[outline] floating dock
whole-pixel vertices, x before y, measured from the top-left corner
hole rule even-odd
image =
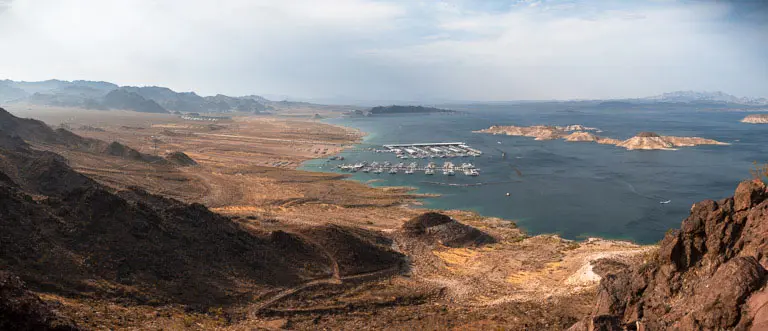
[[[480,174],[478,169],[471,163],[463,163],[460,165],[456,165],[451,162],[446,162],[442,165],[438,165],[433,162],[423,166],[415,162],[408,165],[403,163],[395,164],[388,162],[382,163],[374,162],[370,163],[365,161],[352,164],[340,164],[335,167],[343,171],[371,173],[378,174],[384,173],[395,174],[402,172],[406,174],[413,174],[416,172],[424,172],[425,175],[433,175],[439,173],[444,175],[453,176],[457,173],[462,173],[468,176],[477,176]]]
[[[482,152],[469,146],[463,142],[445,142],[443,143],[424,143],[402,144],[388,144],[383,146],[387,151],[392,152],[398,155],[398,158],[428,158],[426,157],[435,158],[466,157],[471,156],[476,157],[482,155]]]

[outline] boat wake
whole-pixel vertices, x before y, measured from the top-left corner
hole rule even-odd
[[[467,184],[451,183],[438,182],[426,181],[422,181],[419,183],[428,184],[445,186],[462,187],[467,187],[480,186],[500,184],[513,183],[519,183],[522,181],[506,181],[479,183],[471,183]]]

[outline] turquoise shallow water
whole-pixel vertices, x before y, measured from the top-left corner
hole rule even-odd
[[[464,106],[465,113],[454,115],[400,115],[377,117],[331,119],[326,122],[357,128],[369,134],[359,147],[375,147],[389,143],[406,143],[462,141],[486,153],[482,157],[454,159],[454,163],[472,161],[483,173],[478,177],[433,175],[377,174],[354,173],[350,179],[364,181],[381,178],[373,186],[413,186],[421,193],[438,193],[441,197],[425,199],[425,205],[429,208],[474,210],[482,214],[514,220],[530,234],[557,233],[572,240],[593,236],[631,240],[642,243],[657,242],[669,228],[677,227],[688,214],[691,204],[704,199],[720,199],[731,195],[739,181],[750,177],[749,171],[753,161],[768,162],[768,125],[751,125],[738,122],[748,113],[740,112],[695,111],[688,109],[647,109],[619,110],[585,106],[533,105]],[[641,131],[653,131],[663,135],[698,136],[733,143],[729,146],[700,146],[671,151],[628,151],[614,146],[560,141],[536,141],[531,138],[478,134],[471,131],[495,125],[580,124],[603,129],[602,136],[625,139]],[[343,152],[347,162],[362,161],[399,161],[391,153]],[[333,172],[336,161],[312,160],[303,165],[304,170]],[[478,184],[486,185],[463,187],[445,184]],[[669,204],[658,203],[671,199]],[[508,156],[502,159],[502,150]],[[424,164],[430,160],[417,160]]]

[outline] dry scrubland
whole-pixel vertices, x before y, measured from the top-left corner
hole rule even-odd
[[[54,144],[30,143],[34,148],[56,152],[66,157],[70,167],[117,191],[136,186],[153,193],[191,203],[201,203],[217,213],[228,216],[242,230],[271,237],[272,242],[297,241],[315,248],[313,254],[324,256],[322,266],[296,265],[305,279],[299,283],[241,284],[228,290],[250,299],[192,308],[178,301],[159,304],[124,302],[109,296],[74,296],[32,288],[41,298],[85,328],[172,329],[218,329],[249,330],[254,328],[337,329],[486,329],[498,327],[560,330],[571,325],[590,312],[600,276],[616,269],[644,261],[656,248],[596,239],[576,243],[553,236],[528,237],[510,222],[463,211],[441,211],[459,222],[422,215],[425,211],[416,207],[418,197],[405,188],[373,188],[343,179],[341,175],[294,170],[303,160],[330,156],[360,140],[361,132],[314,121],[307,114],[334,115],[326,109],[287,109],[284,116],[244,116],[214,123],[181,120],[176,116],[114,111],[109,112],[25,107],[8,109],[17,116],[38,118],[53,126],[64,125],[80,136],[119,142],[146,154],[162,156],[172,152],[183,152],[198,164],[189,166],[163,162],[147,162],[68,149]]]

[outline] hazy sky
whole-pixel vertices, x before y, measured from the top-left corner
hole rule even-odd
[[[72,79],[107,80],[123,85],[157,85],[204,94],[279,94],[308,98],[341,97],[350,99],[449,100],[489,100],[607,98],[647,96],[674,90],[720,90],[741,96],[768,96],[768,12],[764,0],[744,1],[482,1],[456,0],[430,1],[314,0],[0,0],[0,77],[17,80]]]

